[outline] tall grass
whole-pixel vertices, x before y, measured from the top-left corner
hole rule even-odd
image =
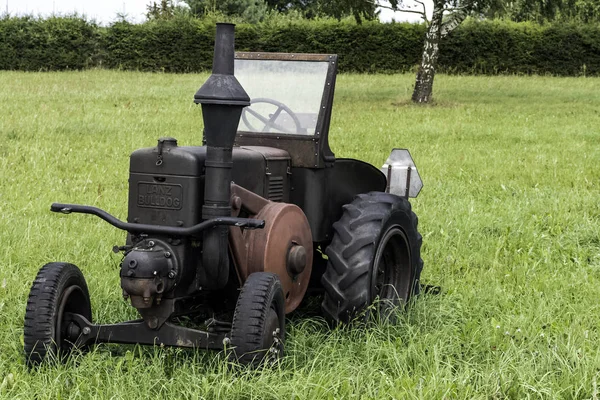
[[[414,76],[345,75],[339,76],[330,142],[338,157],[356,157],[380,166],[392,147],[409,147],[426,186],[414,203],[423,236],[424,282],[442,286],[442,295],[422,295],[395,325],[378,324],[358,329],[344,327],[330,331],[320,318],[291,315],[285,360],[278,366],[260,371],[231,371],[220,353],[128,346],[102,345],[63,366],[46,366],[27,373],[22,354],[22,324],[29,287],[39,267],[48,261],[71,261],[82,268],[90,286],[94,321],[109,323],[134,317],[136,312],[121,299],[118,274],[119,257],[109,250],[124,241],[123,233],[94,217],[50,214],[49,203],[59,201],[95,205],[125,219],[128,184],[128,155],[136,148],[153,146],[159,136],[175,136],[183,146],[201,144],[201,115],[190,100],[206,76],[91,71],[48,74],[0,72],[0,397],[29,399],[84,398],[332,398],[597,398],[600,366],[599,333],[600,294],[600,80],[579,78],[439,76],[436,81],[436,106],[419,107],[408,104]]]

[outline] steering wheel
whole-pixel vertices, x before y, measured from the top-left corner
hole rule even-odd
[[[243,108],[242,119],[244,123],[251,131],[258,132],[268,132],[272,129],[282,133],[297,134],[302,134],[303,129],[297,115],[286,105],[276,100],[268,98],[256,98],[251,100],[250,106]],[[251,108],[252,105],[257,103],[264,103],[271,104],[277,107],[276,111],[267,118]],[[279,118],[279,117],[283,110],[292,118],[296,128],[295,132],[289,130],[274,122]],[[254,126],[251,125],[248,119],[247,112],[264,124],[264,126],[261,131],[257,130]]]

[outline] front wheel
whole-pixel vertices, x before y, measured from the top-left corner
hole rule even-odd
[[[322,309],[326,318],[332,322],[347,322],[362,312],[378,297],[376,310],[381,318],[392,319],[397,308],[405,305],[418,288],[423,262],[420,256],[422,237],[417,230],[418,220],[407,200],[392,194],[377,192],[370,192],[356,197],[352,203],[345,205],[341,219],[333,225],[334,235],[331,243],[326,249],[328,264],[322,279],[325,292]]]
[[[31,367],[49,359],[57,359],[61,360],[73,350],[74,342],[79,334],[79,327],[73,322],[68,319],[69,313],[80,314],[88,320],[92,321],[90,298],[86,282],[79,268],[72,264],[55,262],[44,265],[39,271],[32,285],[27,303],[24,322],[24,351],[27,365]]]
[[[283,355],[283,347],[285,339],[285,314],[284,309],[285,301],[281,284],[277,275],[267,272],[257,272],[250,275],[243,286],[236,305],[230,336],[230,340],[233,351],[231,355],[233,360],[245,365],[257,366],[266,361],[275,361]]]

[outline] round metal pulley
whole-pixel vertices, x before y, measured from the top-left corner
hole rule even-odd
[[[294,310],[300,303],[307,289],[312,269],[313,253],[312,235],[306,216],[300,208],[292,204],[271,202],[261,209],[255,218],[265,220],[265,227],[247,232],[248,243],[247,252],[248,274],[255,272],[272,272],[278,275],[282,285],[285,298],[285,312],[288,313]]]

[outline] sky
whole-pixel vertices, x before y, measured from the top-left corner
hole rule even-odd
[[[12,15],[18,15],[29,14],[47,16],[54,13],[60,15],[76,13],[83,14],[89,19],[94,19],[101,24],[105,25],[117,19],[118,14],[126,14],[129,21],[134,22],[141,22],[145,20],[146,5],[152,0],[0,0],[0,15],[7,11]],[[381,9],[380,19],[387,22],[393,19],[397,21],[419,21],[421,17],[416,14],[406,13],[395,13],[389,10]],[[431,0],[424,1],[431,3]]]

